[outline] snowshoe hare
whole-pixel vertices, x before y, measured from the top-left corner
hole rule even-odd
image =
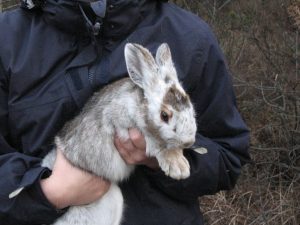
[[[188,95],[184,91],[178,80],[176,71],[172,61],[170,49],[167,44],[163,44],[158,48],[155,60],[148,50],[137,44],[130,44],[125,45],[125,57],[129,78],[124,78],[109,85],[94,94],[85,105],[79,115],[67,123],[55,138],[55,145],[60,148],[67,159],[74,165],[85,170],[106,178],[112,182],[110,189],[102,198],[91,204],[84,206],[73,206],[60,218],[53,225],[119,225],[122,219],[123,205],[123,198],[117,183],[127,178],[133,170],[133,166],[126,164],[120,156],[114,145],[115,132],[124,140],[128,138],[128,129],[134,127],[138,128],[146,138],[146,154],[157,158],[160,168],[168,176],[175,179],[183,179],[190,176],[190,166],[183,154],[183,149],[191,146],[195,140],[196,126],[194,110]],[[52,168],[56,157],[56,151],[52,150],[43,160],[43,165]]]

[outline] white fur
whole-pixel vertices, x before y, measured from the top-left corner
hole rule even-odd
[[[25,3],[28,9],[31,9],[35,7],[35,4],[31,1],[33,0],[25,0]]]
[[[172,62],[170,48],[164,43],[158,48],[155,60],[148,50],[137,44],[126,44],[125,49],[125,58],[128,72],[131,79],[125,78],[109,85],[95,94],[87,103],[80,114],[65,125],[62,131],[55,139],[55,144],[74,165],[110,180],[112,184],[110,189],[100,200],[85,206],[73,206],[60,218],[53,225],[119,225],[122,217],[123,207],[123,198],[117,183],[129,177],[134,168],[123,160],[114,145],[115,134],[124,140],[128,139],[128,128],[137,127],[143,134],[146,141],[146,154],[157,158],[159,165],[166,175],[178,180],[187,178],[190,174],[190,168],[189,163],[183,155],[183,148],[195,141],[196,125],[193,108],[190,102],[177,111],[175,106],[164,104],[164,97],[170,88],[175,86],[178,94],[184,96],[186,95],[178,80],[175,68]],[[43,165],[53,169],[56,153],[54,149],[43,159]],[[166,124],[160,117],[163,104],[174,114]]]
[[[53,225],[118,225],[121,223],[123,210],[123,197],[120,189],[116,184],[112,184],[110,188],[106,194],[100,199],[88,205],[80,206],[74,206],[69,209],[67,213],[66,213],[56,221]]]

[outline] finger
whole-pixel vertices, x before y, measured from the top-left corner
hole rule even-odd
[[[122,146],[123,149],[129,152],[132,152],[136,150],[136,148],[133,144],[132,140],[130,138],[126,140],[121,140],[123,139],[118,138],[121,146]]]
[[[119,152],[121,155],[125,155],[128,154],[126,150],[124,149],[123,144],[122,144],[120,139],[117,137],[114,139],[114,144],[116,148]]]
[[[139,164],[140,164],[147,159],[147,157],[145,153],[145,151],[142,151],[136,148],[136,150],[131,152],[123,148],[123,146],[120,139],[118,138],[116,138],[115,141],[115,145],[119,152],[121,157],[122,157],[125,162],[132,165]]]
[[[143,135],[138,129],[134,128],[130,128],[129,131],[129,136],[131,140],[132,144],[135,148],[137,148],[141,150],[145,150],[146,148],[146,143]]]
[[[140,151],[139,154],[135,154],[132,158],[133,158],[134,163],[139,164],[143,163],[147,158],[146,154],[144,153],[146,152]]]
[[[123,159],[127,162],[130,158],[130,152],[128,151],[124,148],[122,143],[120,139],[119,138],[115,138],[114,143],[116,148]]]

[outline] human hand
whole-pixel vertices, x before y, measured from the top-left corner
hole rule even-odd
[[[110,186],[110,182],[102,178],[89,173],[71,165],[69,161],[65,158],[61,151],[58,148],[56,160],[50,177],[40,180],[40,184],[43,191],[49,202],[53,204],[56,208],[61,209],[69,206],[82,205],[88,204],[102,197],[108,190]]]
[[[146,143],[144,137],[141,132],[137,129],[136,128],[132,128],[128,131],[129,135],[129,139],[124,141],[119,138],[115,135],[114,143],[121,156],[124,160],[127,163],[133,165],[144,165],[149,167],[153,169],[155,169],[159,168],[158,162],[157,162],[156,158],[152,157],[148,157],[146,154]]]

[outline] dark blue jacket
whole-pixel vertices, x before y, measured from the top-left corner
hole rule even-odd
[[[93,91],[111,82],[127,75],[123,51],[125,43],[132,42],[141,44],[154,52],[161,43],[165,42],[169,44],[181,82],[193,101],[196,109],[198,129],[195,147],[199,146],[208,148],[208,153],[203,155],[188,149],[185,154],[191,166],[191,177],[185,180],[175,181],[165,176],[162,172],[139,166],[129,180],[121,184],[126,203],[124,225],[199,225],[203,223],[199,208],[197,197],[233,188],[241,171],[241,166],[249,159],[248,150],[249,133],[237,109],[230,76],[220,49],[208,25],[196,16],[179,8],[173,4],[152,0],[108,0],[108,8],[99,35],[95,36],[78,7],[79,3],[74,0],[47,0],[43,5],[32,10],[18,9],[0,15],[0,225],[10,224],[19,225],[50,224],[64,212],[54,209],[42,193],[39,183],[40,178],[49,176],[50,171],[40,166],[41,160],[53,146],[53,138],[65,122],[76,115]],[[10,199],[9,194],[21,187],[26,187],[19,195]],[[87,10],[88,17],[92,22],[98,19]]]

